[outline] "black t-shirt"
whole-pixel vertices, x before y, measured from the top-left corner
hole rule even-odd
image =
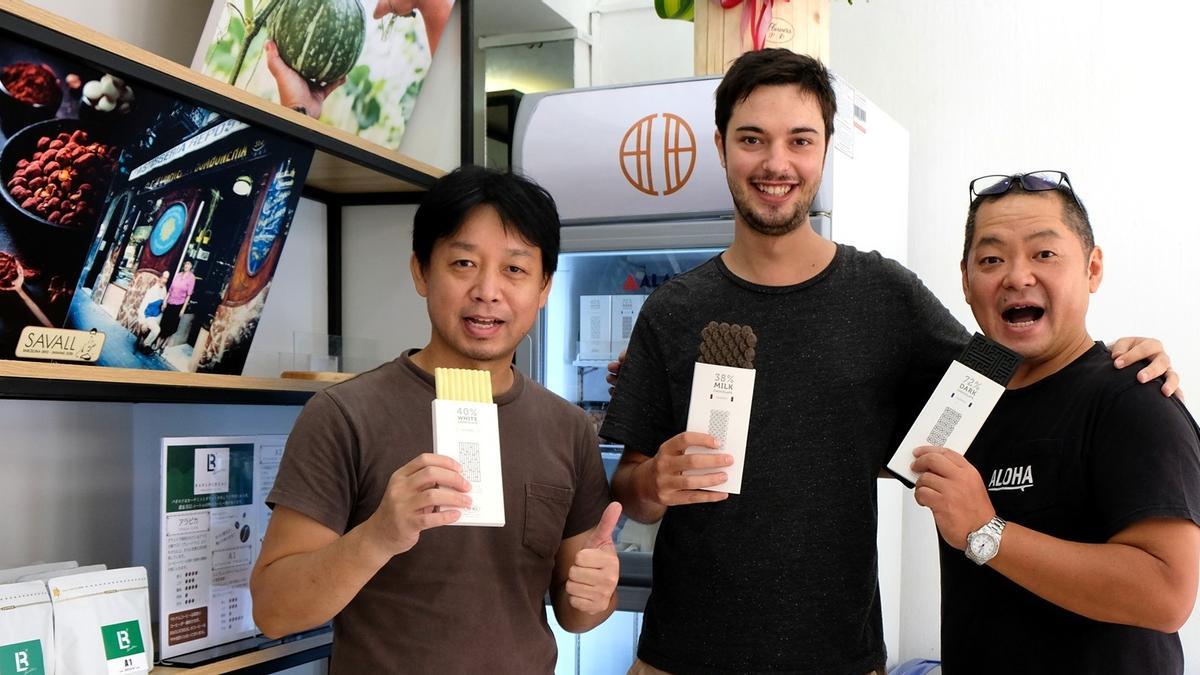
[[[648,602],[638,654],[647,663],[672,673],[755,672],[864,673],[885,663],[877,574],[877,476],[928,394],[967,341],[967,333],[909,270],[879,255],[840,245],[832,262],[817,277],[787,288],[754,285],[734,276],[718,257],[670,281],[649,297],[640,314],[601,434],[651,456],[666,439],[685,429],[692,375],[703,328],[710,320],[751,326],[757,334],[756,381],[741,493],[717,503],[669,508],[654,545],[653,588]]]
[[[1140,386],[1135,378],[1138,368],[1114,369],[1108,349],[1099,343],[1059,372],[1028,387],[1006,392],[965,455],[980,473],[999,516],[1044,534],[1081,543],[1102,543],[1134,523],[1152,517],[1180,518],[1200,523],[1200,437],[1194,420],[1177,398],[1162,398],[1157,386]],[[1183,673],[1183,655],[1178,635],[1087,619],[1043,600],[986,566],[978,566],[940,539],[942,587],[942,652],[946,674],[1027,673],[1118,674]]]

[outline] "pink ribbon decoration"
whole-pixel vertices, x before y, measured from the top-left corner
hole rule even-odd
[[[741,0],[714,0],[725,10],[729,10],[743,3],[742,24],[741,29],[743,33],[748,29],[751,35],[754,50],[762,50],[765,46],[766,39],[772,19],[773,7],[775,0],[761,0],[762,6],[761,13],[758,9],[759,0]],[[791,0],[782,0],[786,2]]]

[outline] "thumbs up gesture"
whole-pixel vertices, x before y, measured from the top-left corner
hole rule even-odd
[[[612,537],[614,529],[620,517],[622,509],[619,503],[612,501],[605,510],[598,524],[588,532],[583,548],[578,551],[569,572],[565,588],[570,605],[574,608],[588,614],[596,614],[608,610],[619,579],[619,563]]]

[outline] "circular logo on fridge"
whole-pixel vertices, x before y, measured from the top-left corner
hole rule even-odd
[[[697,152],[695,135],[689,124],[680,116],[670,113],[648,115],[640,119],[629,128],[622,139],[620,150],[620,163],[622,172],[629,184],[644,194],[655,196],[667,196],[679,191],[687,184],[695,167]]]

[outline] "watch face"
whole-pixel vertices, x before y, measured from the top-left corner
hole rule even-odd
[[[984,533],[978,533],[967,542],[973,557],[978,560],[987,560],[994,556],[997,550],[997,542],[994,536]]]

